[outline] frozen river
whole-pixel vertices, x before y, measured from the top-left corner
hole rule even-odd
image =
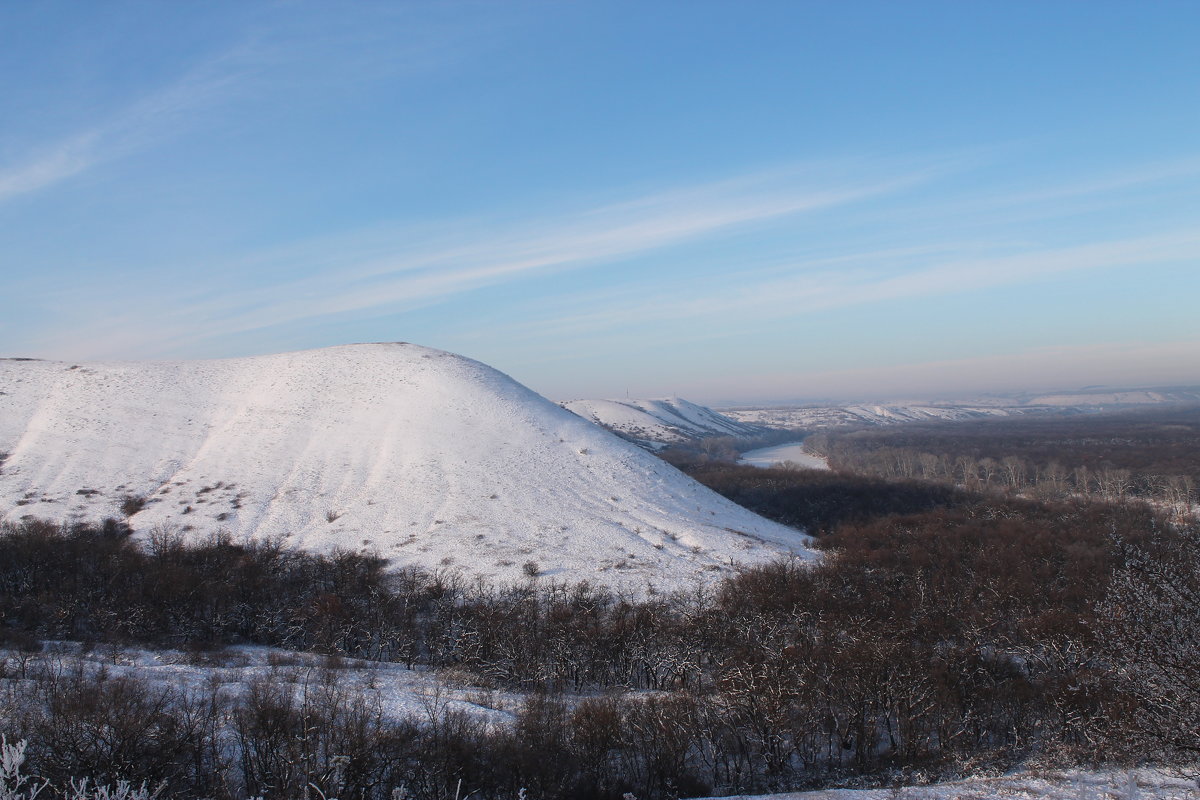
[[[776,466],[785,462],[792,462],[800,467],[810,469],[830,469],[824,458],[805,452],[802,441],[797,441],[754,450],[742,454],[739,463],[766,468]]]

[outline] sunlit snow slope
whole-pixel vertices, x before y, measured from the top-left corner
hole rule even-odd
[[[712,436],[751,436],[763,433],[765,428],[732,419],[708,408],[680,398],[645,400],[576,400],[563,403],[564,407],[582,417],[648,446],[671,444]]]
[[[506,580],[518,578],[531,560],[549,577],[591,580],[628,586],[671,585],[793,551],[807,557],[806,536],[769,522],[719,497],[651,455],[550,402],[486,365],[452,354],[407,344],[373,344],[228,360],[177,362],[76,364],[0,359],[0,504],[0,515],[13,522],[27,515],[56,520],[118,517],[124,497],[146,497],[146,505],[128,521],[141,535],[159,525],[174,525],[198,536],[224,528],[237,537],[280,537],[309,549],[346,548],[376,551],[396,564],[462,568],[471,573]]]

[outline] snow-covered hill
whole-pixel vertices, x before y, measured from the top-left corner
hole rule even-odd
[[[1118,390],[1091,389],[1029,397],[1022,395],[994,396],[961,402],[908,402],[881,404],[769,406],[721,408],[720,414],[742,423],[780,428],[815,430],[833,427],[889,425],[912,422],[963,421],[1000,417],[1067,416],[1136,407],[1169,406],[1187,406],[1200,404],[1200,387],[1174,387],[1170,388]]]
[[[688,441],[711,436],[753,436],[764,432],[761,426],[731,419],[711,409],[680,398],[665,398],[646,400],[576,400],[563,403],[563,407],[582,417],[640,443],[651,447]]]
[[[1085,408],[1104,407],[1108,408],[1134,406],[1167,405],[1192,405],[1200,403],[1200,391],[1185,389],[1168,390],[1146,390],[1095,391],[1051,394],[1032,399],[1029,403],[1055,407],[1078,407]]]
[[[502,580],[518,579],[529,561],[553,579],[585,579],[626,586],[674,584],[792,551],[807,555],[806,537],[728,502],[637,447],[555,405],[488,366],[456,355],[408,344],[374,344],[238,359],[183,362],[73,364],[47,361],[0,360],[0,515],[13,522],[27,515],[58,520],[117,517],[145,503],[128,521],[141,534],[166,524],[201,535],[224,528],[237,537],[281,537],[301,547],[325,551],[334,547],[375,551],[396,563],[455,569]]]
[[[1025,409],[1011,407],[859,404],[843,406],[819,406],[732,408],[722,409],[722,414],[739,422],[779,428],[797,428],[811,430],[843,426],[888,425],[909,422],[936,421],[956,421],[997,417],[1021,416],[1027,414],[1049,413],[1050,409]],[[1053,409],[1053,413],[1062,413],[1062,409]]]

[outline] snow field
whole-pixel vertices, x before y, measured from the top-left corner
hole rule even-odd
[[[803,442],[792,442],[753,450],[743,453],[738,463],[765,468],[775,467],[785,463],[791,463],[806,469],[829,470],[830,468],[825,458],[808,452],[804,449]]]
[[[1019,773],[998,777],[982,777],[947,783],[883,789],[837,789],[753,796],[736,795],[723,800],[1058,800],[1199,800],[1200,794],[1196,782],[1157,769],[1092,771],[1076,770],[1050,770]]]

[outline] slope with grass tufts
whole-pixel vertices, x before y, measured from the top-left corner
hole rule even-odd
[[[140,535],[166,524],[199,536],[223,529],[238,537],[281,537],[303,548],[372,550],[398,564],[457,569],[493,579],[584,579],[628,587],[671,586],[791,552],[807,557],[806,537],[730,503],[638,448],[560,408],[487,365],[441,351],[399,343],[348,346],[241,359],[181,362],[71,364],[51,361],[0,360],[0,451],[9,454],[0,469],[0,515],[12,522],[27,516],[63,520],[125,516]]]

